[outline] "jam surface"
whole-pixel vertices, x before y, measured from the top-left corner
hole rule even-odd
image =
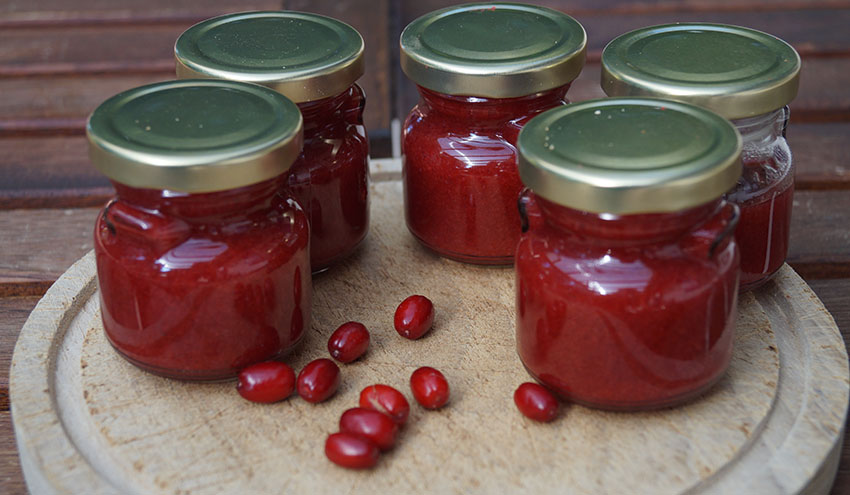
[[[195,380],[213,380],[234,377],[242,367],[280,355],[298,343],[310,323],[311,287],[309,256],[309,230],[307,217],[295,201],[278,193],[281,178],[237,189],[213,193],[191,194],[149,189],[136,189],[114,182],[118,194],[99,215],[95,229],[95,247],[105,333],[114,348],[127,359],[150,372],[176,378]]]
[[[362,89],[356,83],[340,95],[320,100],[297,104],[304,118],[304,150],[292,166],[287,186],[292,195],[302,206],[310,219],[311,233],[311,262],[313,272],[325,270],[329,265],[353,252],[367,234],[369,223],[368,187],[369,181],[368,163],[369,145],[362,118],[365,99]]]
[[[729,219],[734,207],[717,201],[676,213],[627,215],[623,216],[587,213],[557,205],[527,192],[522,198],[528,210],[530,229],[521,237],[516,256],[517,306],[517,347],[522,362],[535,378],[566,399],[594,407],[619,410],[637,410],[674,405],[701,393],[722,377],[731,357],[736,315],[739,258]]]
[[[735,236],[741,252],[741,290],[753,289],[767,282],[784,263],[788,252],[794,185],[790,154],[780,150],[777,158],[762,160],[744,160],[742,177],[734,190],[727,194],[727,198],[741,207],[741,217]]]
[[[566,104],[567,85],[534,95],[505,99],[445,95],[419,87],[421,101],[409,114],[404,124],[402,141],[404,200],[407,225],[411,233],[424,245],[443,256],[465,262],[481,264],[511,264],[520,233],[520,221],[516,208],[517,197],[523,186],[518,176],[516,141],[519,132],[526,122],[539,113],[556,106]]]

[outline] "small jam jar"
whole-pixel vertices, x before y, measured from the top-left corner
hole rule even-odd
[[[721,198],[740,176],[741,136],[727,120],[698,106],[661,100],[612,98],[578,103],[548,111],[531,120],[519,134],[519,173],[526,187],[519,202],[525,228],[516,252],[517,349],[524,366],[538,381],[568,400],[593,407],[617,410],[639,410],[674,405],[700,394],[721,378],[731,358],[736,316],[740,256],[733,235],[739,208]]]
[[[190,28],[179,37],[175,45],[177,76],[181,78],[213,78],[255,83],[272,88],[298,104],[304,120],[304,145],[302,154],[293,165],[286,186],[309,216],[311,229],[311,260],[313,272],[319,272],[352,253],[367,234],[369,225],[369,174],[368,163],[369,145],[363,119],[365,93],[355,82],[364,72],[364,41],[356,30],[343,22],[316,14],[286,11],[229,14],[204,21]]]
[[[516,139],[520,130],[531,117],[547,109],[566,104],[565,93],[584,66],[587,36],[581,25],[571,17],[549,8],[517,4],[488,3],[462,5],[432,12],[417,19],[405,28],[401,36],[401,66],[406,75],[417,84],[421,98],[404,123],[402,140],[404,203],[407,226],[412,234],[424,245],[444,257],[475,264],[511,264],[521,231],[515,202],[522,187],[516,168]]]
[[[643,28],[618,37],[605,48],[602,57],[602,88],[610,96],[650,96],[686,102],[705,107],[731,120],[737,127],[743,138],[743,172],[737,183],[725,197],[740,206],[741,215],[736,237],[741,253],[741,290],[749,290],[767,282],[783,264],[787,256],[794,185],[794,172],[791,153],[785,138],[789,112],[787,105],[797,94],[801,64],[799,55],[788,43],[762,32],[730,25],[684,23]]]
[[[128,361],[151,373],[187,380],[215,380],[233,377],[246,365],[280,356],[299,342],[310,323],[311,297],[308,219],[296,201],[280,187],[302,147],[302,120],[297,106],[278,93],[261,86],[228,81],[188,80],[152,84],[120,93],[101,104],[90,117],[87,128],[91,162],[112,181],[117,193],[97,217],[94,240],[103,324],[110,343]]]

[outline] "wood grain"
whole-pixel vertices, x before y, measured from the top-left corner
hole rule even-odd
[[[0,263],[0,296],[15,295],[39,295],[70,265],[93,247],[92,233],[98,208],[89,209],[9,210],[0,212],[0,232],[4,233],[0,240],[0,253],[4,253]]]
[[[49,26],[75,24],[111,24],[124,23],[141,24],[177,20],[182,21],[199,20],[230,12],[253,10],[272,10],[280,8],[281,0],[205,0],[201,2],[195,2],[168,0],[122,0],[117,2],[113,0],[13,0],[0,3],[0,26],[7,27],[25,26],[30,27],[38,25]]]
[[[792,215],[791,238],[789,250],[788,263],[803,276],[807,278],[850,278],[850,194],[843,191],[800,191],[794,195],[794,207]]]

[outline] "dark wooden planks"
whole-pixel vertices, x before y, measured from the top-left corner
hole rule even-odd
[[[23,295],[39,295],[74,262],[93,247],[93,229],[98,208],[82,209],[18,210],[0,211],[0,252],[4,254],[0,260],[0,296]]]
[[[49,26],[75,24],[102,24],[131,23],[136,24],[180,20],[198,20],[230,12],[253,10],[270,10],[280,8],[281,0],[206,0],[198,2],[163,0],[12,0],[0,4],[0,26],[7,27],[27,26]]]
[[[787,137],[793,153],[796,167],[796,186],[798,190],[825,189],[850,189],[850,123],[810,124],[796,123],[792,109],[792,121],[788,129]]]
[[[1,490],[4,495],[27,495],[27,492],[20,465],[13,429],[11,415],[9,411],[0,411],[0,486]]]
[[[0,46],[10,47],[0,51],[0,77],[46,74],[68,74],[139,71],[174,71],[173,48],[176,37],[192,24],[184,22],[175,24],[134,26],[89,26],[46,29],[33,28],[0,30]]]
[[[0,100],[0,134],[38,134],[42,133],[83,134],[86,117],[105,99],[121,91],[137,86],[170,78],[167,74],[143,74],[106,77],[97,75],[79,76],[47,76],[5,79],[0,78],[0,92],[3,96]]]
[[[800,191],[795,194],[788,262],[806,279],[827,278],[850,278],[850,194],[844,191]]]
[[[39,300],[39,297],[1,297],[0,302],[0,413],[9,411],[8,393],[9,381],[9,372],[11,364],[12,352],[19,333],[28,316]]]

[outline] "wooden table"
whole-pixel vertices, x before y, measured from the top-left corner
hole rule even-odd
[[[391,155],[391,121],[402,118],[417,99],[415,89],[399,71],[397,40],[401,29],[417,15],[455,2],[441,0],[392,1],[388,0],[207,0],[203,2],[170,0],[8,0],[0,4],[0,494],[26,493],[13,436],[8,397],[8,369],[18,331],[41,295],[68,266],[92,247],[91,230],[97,209],[111,193],[110,185],[87,161],[84,133],[85,118],[99,102],[123,89],[173,77],[172,45],[177,35],[194,22],[221,13],[243,10],[286,8],[319,12],[347,21],[363,33],[367,48],[367,73],[361,81],[369,96],[366,114],[374,157]],[[792,124],[788,134],[798,171],[789,263],[806,279],[834,316],[847,341],[850,337],[850,91],[850,0],[669,0],[633,2],[626,0],[544,0],[539,3],[565,10],[583,23],[589,35],[589,63],[569,94],[573,101],[603,96],[598,86],[600,51],[606,42],[620,33],[646,25],[679,21],[709,21],[739,24],[774,33],[793,44],[804,58],[800,95],[792,105]],[[846,441],[833,493],[850,493],[850,442]]]

